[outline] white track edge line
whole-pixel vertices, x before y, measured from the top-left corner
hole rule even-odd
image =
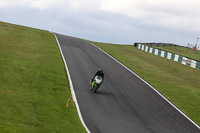
[[[172,103],[163,95],[157,90],[146,81],[143,79],[138,75],[131,70],[123,64],[113,57],[107,53],[97,46],[92,43],[88,41],[88,42],[100,50],[108,56],[114,60],[125,68],[129,71],[136,76],[150,87],[158,94],[164,99],[172,106],[180,113],[185,117],[198,128],[200,129],[200,127],[192,120],[185,114]]]
[[[62,51],[61,46],[60,48],[60,44],[55,33],[53,33],[56,39],[60,52],[65,66],[68,76],[69,83],[70,85],[70,89],[74,103],[75,103],[78,114],[82,124],[85,128],[88,133],[90,133],[89,129],[87,128],[86,124],[85,124],[81,114],[80,110],[76,97],[72,82],[68,67],[63,54]]]

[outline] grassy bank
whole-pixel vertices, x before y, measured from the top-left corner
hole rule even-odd
[[[174,104],[182,111],[187,115],[196,123],[200,126],[200,71],[170,60],[142,51],[132,46],[117,45],[97,43],[98,42],[91,42],[93,43],[111,55],[132,70],[149,83],[153,86],[159,91]]]
[[[66,104],[68,99],[71,95],[69,89],[68,80],[65,73],[65,68],[60,55],[54,36],[48,32],[40,30],[19,26],[6,23],[0,22],[0,39],[1,37],[0,46],[0,132],[3,133],[40,133],[46,132],[50,133],[55,132],[63,133],[86,132],[79,119],[73,102],[71,103],[71,107],[67,109]]]

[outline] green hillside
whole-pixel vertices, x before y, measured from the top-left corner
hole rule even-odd
[[[64,65],[59,52],[54,35],[46,31],[26,27],[0,22],[0,93],[0,132],[3,133],[41,133],[46,132],[51,133],[55,132],[62,133],[79,133],[86,132],[80,121],[74,104],[71,101],[71,106],[67,109],[66,104],[70,96],[71,98],[68,81]],[[200,125],[200,81],[200,71],[183,65],[173,61],[159,57],[149,53],[144,52],[132,46],[115,45],[92,42],[101,48],[131,69],[157,89],[166,97],[171,101],[187,115],[199,125]]]
[[[133,46],[117,45],[91,42],[96,45],[108,53],[126,66],[132,70],[149,83],[154,87],[188,116],[196,123],[200,126],[200,71],[173,61],[145,52]]]
[[[64,133],[77,133],[86,132],[79,119],[75,106],[72,101],[70,108],[65,107],[68,100],[71,95],[69,89],[68,79],[65,73],[65,69],[54,35],[46,31],[0,22],[0,93],[0,132],[3,133]]]

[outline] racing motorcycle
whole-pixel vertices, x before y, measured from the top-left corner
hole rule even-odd
[[[92,88],[92,90],[95,94],[102,83],[103,81],[102,77],[98,76],[95,76],[95,77],[91,84]]]

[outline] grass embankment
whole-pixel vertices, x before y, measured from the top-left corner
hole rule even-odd
[[[200,61],[200,52],[198,49],[197,52],[194,52],[191,48],[179,47],[155,47],[153,48],[161,49],[165,51],[166,51],[178,54],[183,56],[186,57],[196,60]]]
[[[170,60],[140,50],[132,46],[117,45],[97,43],[98,42],[91,42],[93,43],[111,55],[132,70],[149,83],[153,86],[167,98],[196,123],[200,126],[200,71]]]
[[[70,95],[68,80],[65,73],[65,68],[53,34],[48,33],[50,32],[24,27],[0,22],[0,93],[0,133],[41,133],[47,133],[56,132],[63,133],[86,132],[79,119],[73,101],[71,104],[70,108],[65,107]]]

